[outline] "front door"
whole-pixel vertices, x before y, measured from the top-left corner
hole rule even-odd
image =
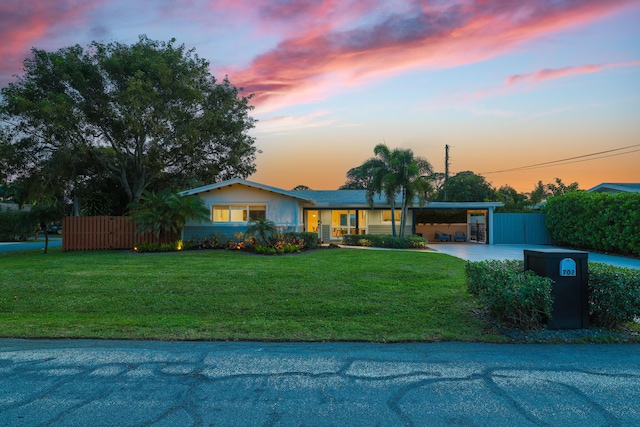
[[[308,232],[317,233],[320,240],[321,238],[321,234],[320,225],[321,223],[319,219],[319,210],[306,210],[305,226],[305,230]]]

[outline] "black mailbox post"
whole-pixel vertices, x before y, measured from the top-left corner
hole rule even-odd
[[[589,327],[588,284],[588,252],[558,249],[543,249],[541,250],[524,250],[524,270],[530,270],[541,276],[548,277],[553,280],[552,289],[553,303],[551,317],[548,322],[548,329],[581,329]]]

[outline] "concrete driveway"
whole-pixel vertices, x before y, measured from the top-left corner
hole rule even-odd
[[[524,249],[549,249],[553,246],[537,245],[493,245],[466,243],[440,243],[438,244],[430,244],[429,247],[436,251],[470,261],[482,261],[492,259],[502,260],[513,259],[524,260]],[[608,255],[590,252],[587,259],[591,262],[599,262],[622,267],[640,269],[640,259]]]
[[[338,343],[153,342],[121,341],[0,339],[0,426],[420,426],[545,426],[640,425],[640,345],[506,345],[467,343],[396,344]]]

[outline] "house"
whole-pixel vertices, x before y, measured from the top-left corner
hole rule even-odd
[[[589,192],[597,192],[612,193],[610,194],[621,192],[636,193],[640,193],[640,183],[602,183],[586,191]]]
[[[281,231],[304,231],[317,233],[323,242],[340,241],[345,234],[392,234],[391,209],[382,196],[376,197],[372,206],[367,203],[365,190],[286,190],[237,178],[184,191],[180,195],[193,195],[199,197],[210,211],[210,221],[205,223],[187,222],[183,232],[183,239],[208,236],[215,232],[230,236],[238,232],[244,232],[250,221],[265,218],[275,223]],[[473,241],[492,244],[492,226],[494,209],[504,204],[495,202],[430,202],[423,206],[415,205],[409,209],[406,224],[405,234],[421,234],[432,242],[436,230],[453,235],[455,231],[462,231]],[[466,211],[467,222],[459,224],[417,224],[416,213],[425,210],[449,210]],[[395,212],[396,230],[400,228],[400,209]],[[401,206],[398,199],[396,207]]]

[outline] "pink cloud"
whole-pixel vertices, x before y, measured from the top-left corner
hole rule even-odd
[[[4,86],[11,79],[9,74],[17,74],[21,68],[22,61],[29,55],[31,48],[46,41],[52,28],[64,23],[67,30],[75,27],[74,23],[88,10],[93,8],[97,1],[70,0],[51,1],[47,0],[31,0],[27,2],[23,0],[3,0],[0,4],[0,49],[0,86]]]
[[[409,70],[445,68],[484,60],[514,49],[523,42],[574,26],[586,24],[634,3],[630,0],[603,2],[599,0],[572,0],[561,2],[533,0],[514,2],[490,0],[481,2],[461,2],[429,7],[407,1],[402,13],[375,14],[369,9],[346,8],[357,23],[349,29],[322,19],[334,15],[332,7],[305,9],[319,14],[306,19],[306,23],[316,22],[320,24],[287,37],[271,50],[254,58],[249,67],[238,70],[227,70],[232,82],[255,94],[254,103],[262,109],[271,110],[285,105],[323,98],[339,86],[361,84],[373,79],[388,78]]]
[[[537,83],[543,81],[597,72],[612,68],[636,66],[640,66],[640,60],[606,64],[600,64],[566,67],[555,69],[544,69],[529,73],[513,75],[508,77],[506,80],[507,85],[513,85],[521,83]]]

